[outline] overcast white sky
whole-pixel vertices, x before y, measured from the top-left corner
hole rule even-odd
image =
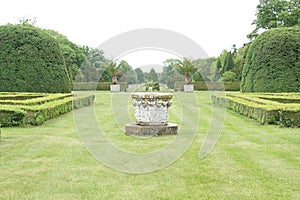
[[[225,49],[229,50],[234,43],[239,47],[249,41],[245,36],[255,28],[250,24],[255,18],[256,7],[260,0],[153,0],[149,1],[141,0],[50,0],[10,0],[1,2],[0,11],[0,25],[11,23],[16,23],[21,18],[37,18],[36,25],[43,28],[53,29],[65,35],[76,44],[97,47],[110,38],[121,33],[141,28],[159,28],[171,30],[182,34],[194,41],[204,49],[209,56],[217,56]],[[128,62],[134,67],[149,64],[159,64],[170,55],[164,52],[147,51],[147,53],[140,52],[136,57],[133,53],[127,56]]]

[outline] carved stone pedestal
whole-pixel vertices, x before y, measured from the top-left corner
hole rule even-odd
[[[184,84],[184,92],[191,92],[191,94],[194,90],[194,85],[190,84],[186,84],[185,86]]]
[[[120,85],[118,84],[113,84],[111,85],[110,86],[110,91],[113,92],[120,92]]]
[[[178,130],[178,126],[175,124],[168,123],[168,108],[171,106],[172,102],[171,100],[173,95],[170,93],[154,93],[151,92],[147,93],[134,93],[131,95],[132,99],[132,103],[135,108],[135,112],[136,124],[128,123],[125,128],[125,133],[128,135],[145,136],[172,135],[177,134]]]
[[[125,130],[127,135],[138,136],[155,136],[172,135],[176,135],[178,131],[178,127],[177,125],[173,123],[169,123],[166,125],[160,126],[162,125],[155,125],[143,126],[131,123],[127,124],[126,125]]]

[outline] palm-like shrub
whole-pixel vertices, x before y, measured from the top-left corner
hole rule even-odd
[[[112,78],[112,83],[115,84],[117,83],[117,76],[124,64],[125,63],[121,62],[118,64],[117,65],[116,61],[111,61],[113,62],[110,62],[107,68],[108,72],[111,74]]]
[[[193,63],[190,59],[186,58],[183,58],[183,60],[175,59],[174,62],[173,67],[177,70],[184,75],[185,79],[185,83],[187,84],[191,84],[191,74],[195,72],[196,70],[196,69]]]

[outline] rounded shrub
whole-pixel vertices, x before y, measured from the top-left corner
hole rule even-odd
[[[300,27],[294,27],[292,28],[279,28],[268,30],[260,35],[253,41],[248,50],[242,75],[241,90],[244,92],[300,92]]]
[[[59,46],[54,38],[41,29],[28,24],[22,25],[21,24],[17,25],[7,24],[9,25],[0,26],[0,91],[17,92],[35,92],[58,93],[66,93],[71,91],[71,86],[64,60]]]

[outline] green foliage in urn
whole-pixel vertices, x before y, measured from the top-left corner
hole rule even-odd
[[[123,62],[122,60],[118,65],[116,61],[111,61],[108,65],[106,69],[111,75],[112,79],[112,83],[115,84],[117,83],[117,77],[118,73],[122,70],[121,69],[125,64],[124,60]]]
[[[146,91],[160,91],[160,86],[159,82],[155,81],[150,81],[146,83],[145,86]]]

